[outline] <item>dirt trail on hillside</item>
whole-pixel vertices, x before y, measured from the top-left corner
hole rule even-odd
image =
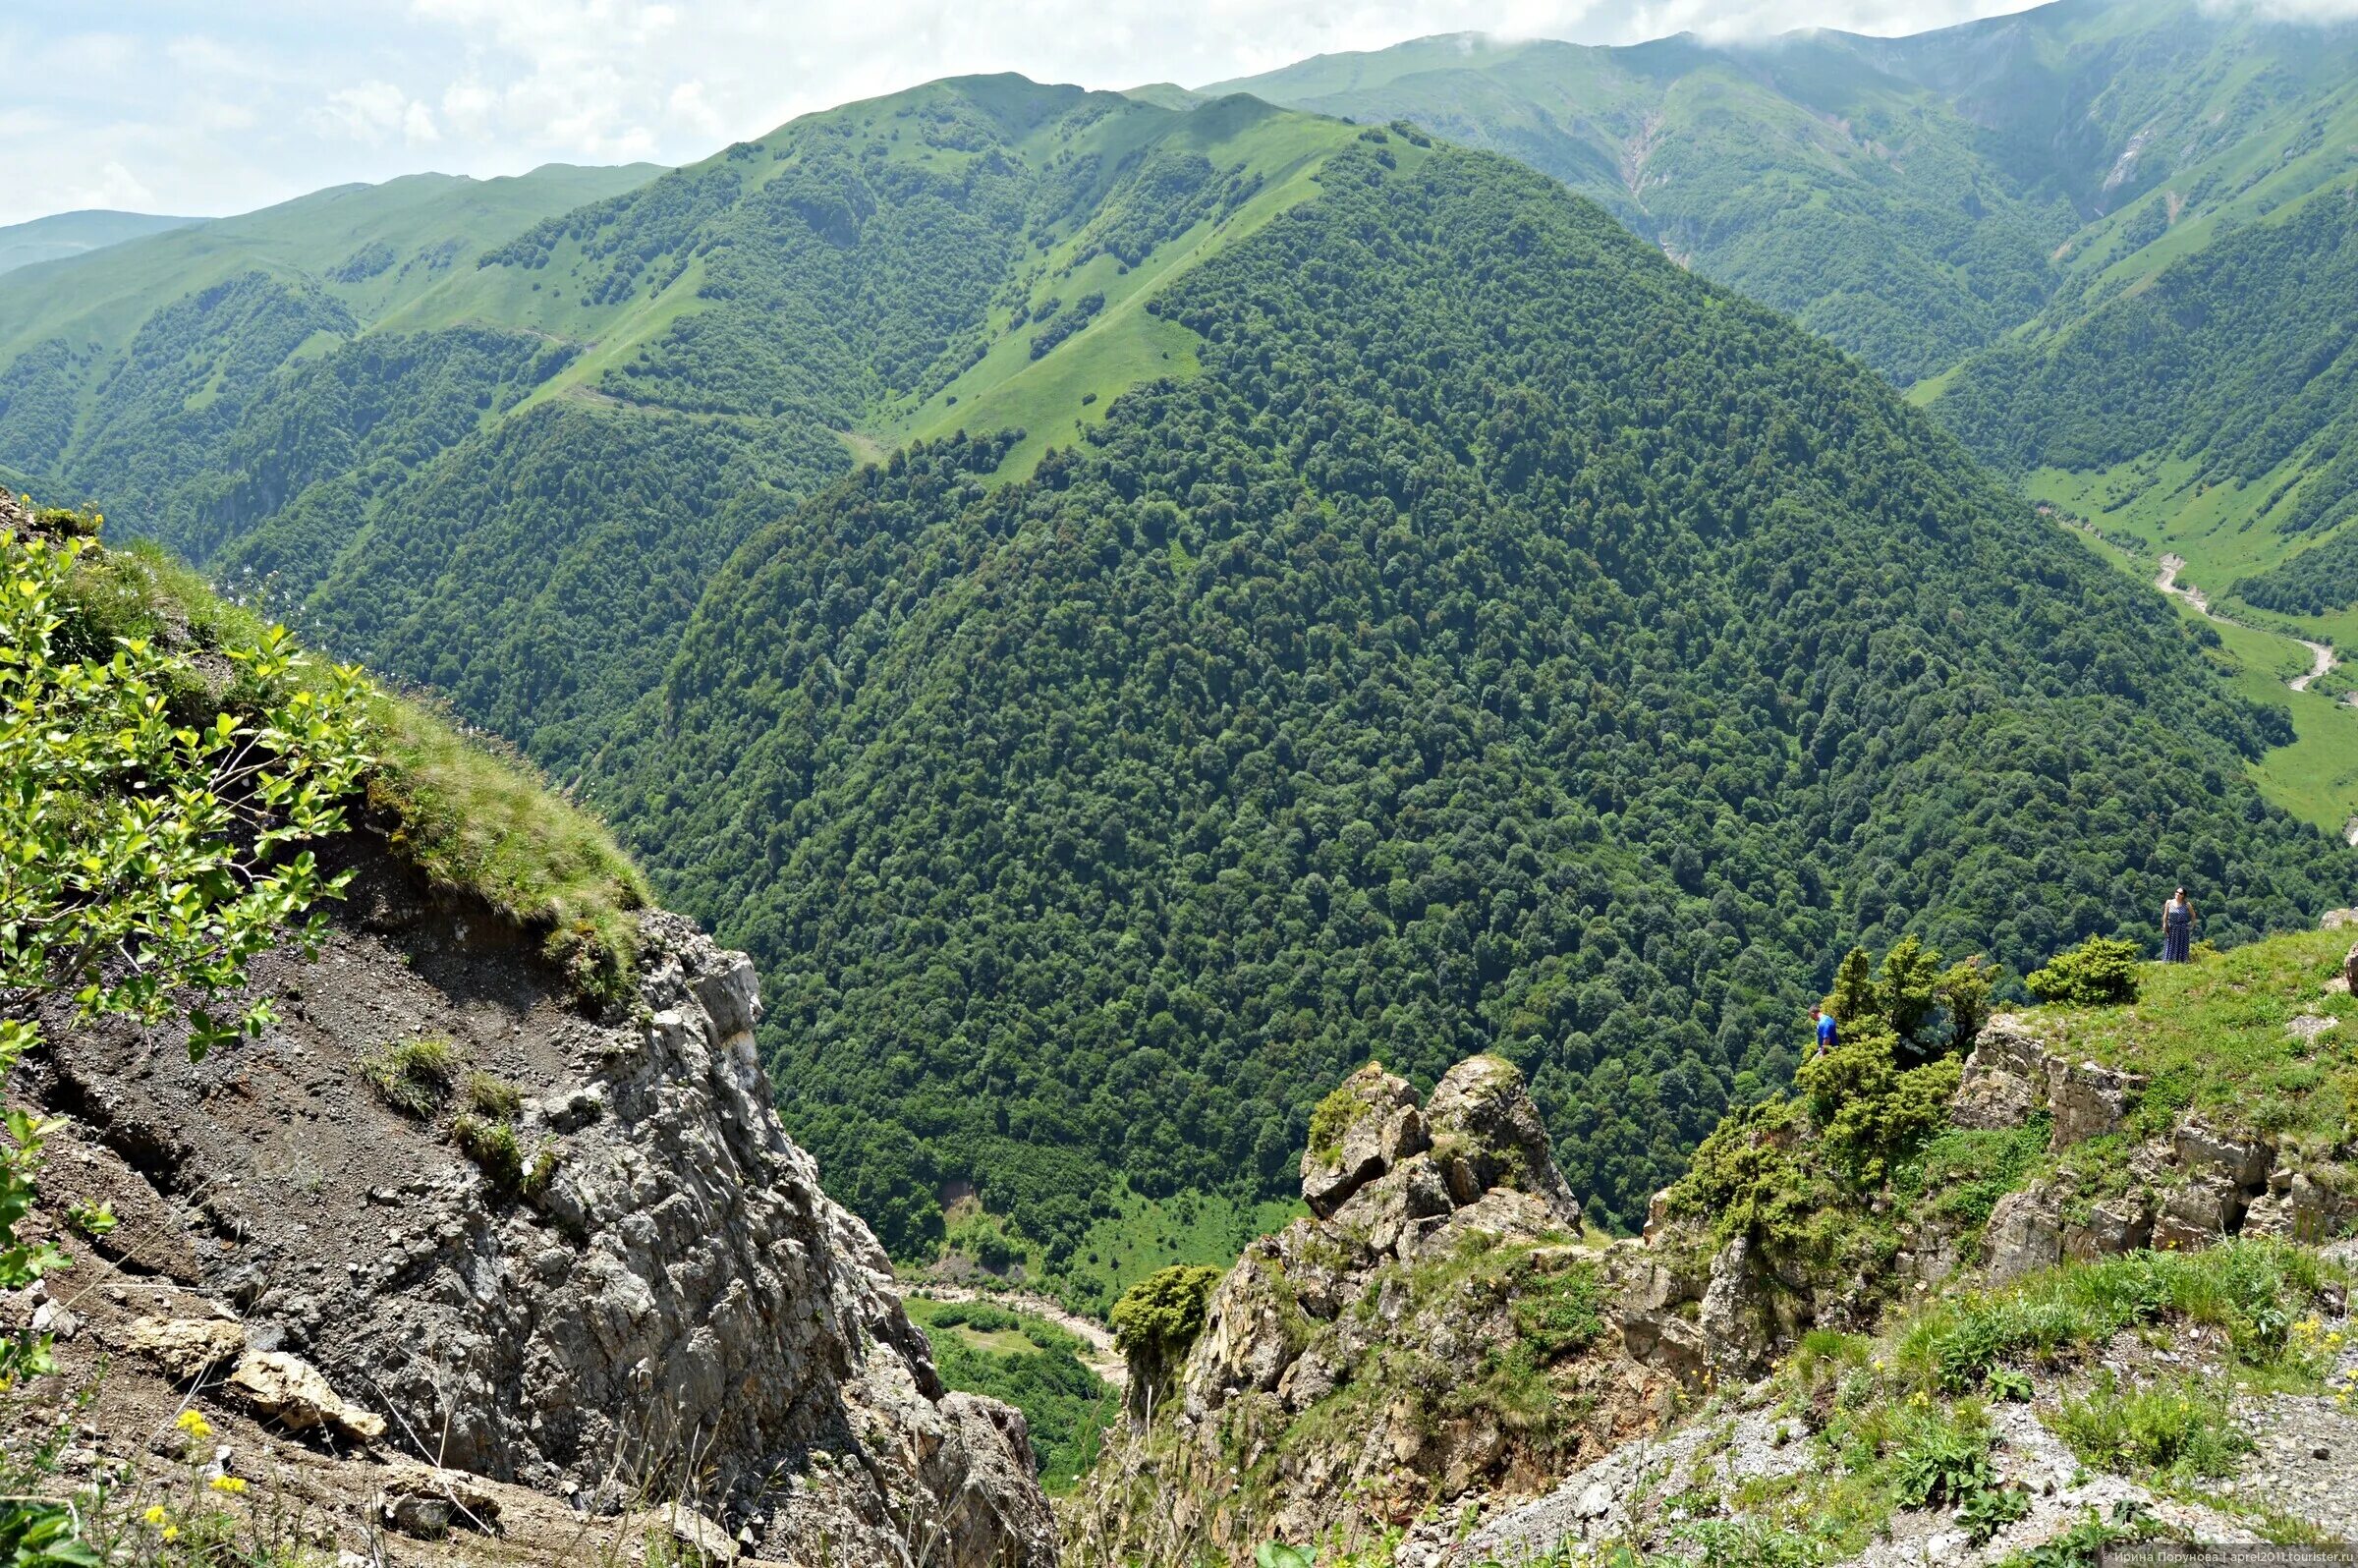
[[[1081,1339],[1089,1352],[1080,1359],[1098,1376],[1118,1389],[1126,1387],[1127,1373],[1125,1359],[1115,1346],[1112,1334],[1104,1324],[1073,1314],[1051,1300],[1020,1290],[986,1291],[946,1283],[921,1282],[904,1285],[907,1294],[942,1302],[991,1305],[1043,1319]]]
[[[2187,563],[2174,553],[2161,557],[2161,568],[2154,585],[2163,592],[2183,599],[2208,618],[2227,624],[2244,625],[2253,630],[2263,630],[2218,614],[2211,609],[2207,596],[2198,588],[2177,586],[2176,579]],[[2330,644],[2295,638],[2310,653],[2313,661],[2310,671],[2287,680],[2288,690],[2306,692],[2313,682],[2330,671],[2337,661],[2335,651]]]
[[[2183,558],[2173,553],[2162,556],[2155,586],[2164,593],[2183,599],[2208,618],[2228,624],[2247,625],[2212,611],[2206,595],[2197,588],[2177,586],[2176,578],[2186,565]],[[2309,671],[2286,681],[2288,690],[2305,693],[2315,681],[2330,672],[2337,661],[2332,645],[2296,638],[2312,656],[2312,666]],[[2343,835],[2347,843],[2358,848],[2358,814],[2353,814],[2344,825]],[[2346,700],[2349,705],[2358,707],[2358,693],[2352,693]]]

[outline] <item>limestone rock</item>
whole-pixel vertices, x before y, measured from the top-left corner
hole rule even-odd
[[[2049,1151],[2056,1151],[2086,1140],[2108,1135],[2118,1130],[2128,1109],[2148,1084],[2145,1076],[2087,1061],[2077,1064],[2056,1063],[2050,1078],[2049,1105],[2053,1118]]]
[[[2330,930],[2351,927],[2358,927],[2358,908],[2344,908],[2326,912],[2321,920],[2321,929]]]
[[[1580,1207],[1553,1162],[1550,1141],[1519,1070],[1498,1056],[1480,1055],[1455,1065],[1436,1085],[1425,1110],[1436,1159],[1456,1204],[1469,1204],[1494,1187],[1520,1191],[1542,1200],[1567,1228],[1579,1228]]]
[[[464,1473],[402,1461],[393,1466],[382,1483],[382,1516],[385,1524],[400,1533],[426,1540],[442,1540],[454,1527],[488,1534],[498,1531],[501,1511],[498,1499]]]
[[[2190,1171],[2215,1173],[2236,1189],[2257,1191],[2263,1188],[2274,1161],[2275,1148],[2258,1136],[2223,1132],[2200,1120],[2183,1120],[2172,1133],[2172,1145],[2178,1162]]]
[[[720,1524],[685,1504],[675,1502],[632,1514],[626,1522],[624,1535],[635,1556],[643,1560],[657,1553],[657,1542],[661,1543],[661,1556],[686,1568],[695,1568],[701,1564],[731,1563],[738,1555],[738,1544]]]
[[[223,1383],[224,1390],[250,1407],[257,1415],[297,1433],[320,1430],[353,1442],[371,1443],[383,1437],[385,1418],[345,1401],[313,1366],[291,1353],[254,1350],[242,1356]]]
[[[1984,1248],[1989,1281],[1999,1285],[2060,1261],[2064,1250],[2060,1208],[2043,1186],[2036,1186],[2000,1197],[1993,1211],[1985,1233]]]
[[[154,1361],[176,1379],[190,1380],[243,1354],[247,1346],[244,1325],[229,1318],[140,1318],[126,1324],[117,1338],[120,1349]]]
[[[1729,1242],[1713,1259],[1697,1324],[1711,1360],[1725,1373],[1747,1379],[1766,1370],[1767,1357],[1778,1326],[1749,1238],[1740,1236]]]
[[[2178,1250],[2189,1250],[2214,1244],[2240,1226],[2246,1198],[2236,1184],[2215,1169],[2200,1170],[2163,1196],[2154,1231],[2154,1245]]]
[[[2358,994],[2358,944],[2354,944],[2345,958],[2343,968],[2343,978],[2345,985],[2352,994]]]
[[[1332,1148],[1306,1149],[1301,1162],[1303,1198],[1318,1217],[1327,1217],[1355,1192],[1404,1158],[1428,1148],[1427,1130],[1410,1084],[1372,1063],[1348,1077],[1338,1091],[1342,1125]]]
[[[1951,1102],[1951,1120],[1963,1127],[1992,1130],[2019,1127],[2048,1102],[2049,1053],[2013,1014],[1999,1014],[1988,1020],[1964,1065],[1960,1086]]]
[[[1331,1221],[1340,1230],[1379,1255],[1412,1253],[1418,1240],[1452,1211],[1451,1192],[1431,1153],[1418,1153],[1357,1191],[1350,1200],[1332,1213]]]
[[[2141,1249],[2151,1244],[2154,1224],[2153,1206],[2141,1192],[2092,1205],[2087,1220],[2065,1223],[2062,1235],[2063,1256],[2080,1261]]]

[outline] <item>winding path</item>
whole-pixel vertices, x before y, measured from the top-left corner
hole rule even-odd
[[[2172,553],[2162,556],[2155,586],[2166,594],[2182,598],[2206,617],[2228,624],[2247,625],[2213,611],[2201,590],[2191,586],[2180,587],[2175,580],[2186,564],[2182,557]],[[2285,681],[2288,689],[2296,693],[2307,691],[2314,681],[2330,672],[2337,661],[2332,645],[2295,638],[2313,655],[2310,671]],[[2358,848],[2358,815],[2353,815],[2343,826],[2345,841]],[[2358,706],[2358,692],[2354,692],[2345,700],[2350,706]]]
[[[987,1304],[1043,1319],[1081,1339],[1089,1352],[1081,1359],[1101,1378],[1119,1389],[1127,1384],[1126,1361],[1114,1345],[1113,1336],[1104,1324],[1073,1314],[1051,1300],[1023,1291],[982,1291],[948,1283],[913,1280],[900,1286],[908,1294],[942,1302]]]

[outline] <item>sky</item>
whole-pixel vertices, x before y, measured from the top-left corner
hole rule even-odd
[[[85,206],[211,216],[250,210],[331,185],[428,170],[483,176],[521,172],[543,163],[688,162],[808,112],[953,74],[1004,71],[1109,89],[1167,80],[1190,85],[1267,70],[1314,53],[1373,48],[1431,33],[1467,30],[1590,42],[1629,42],[1685,30],[1756,36],[1809,25],[1895,35],[2025,8],[2022,0],[8,0],[0,8],[0,49],[11,83],[0,102],[0,225]],[[2358,0],[2221,0],[2230,3],[2358,10]]]

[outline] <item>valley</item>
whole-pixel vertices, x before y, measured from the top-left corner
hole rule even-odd
[[[2335,1461],[2354,1426],[2358,766],[2358,27],[2191,1],[2069,0],[1913,36],[1688,34],[1615,47],[1449,33],[1209,84],[1108,89],[966,74],[805,114],[676,167],[549,163],[499,179],[418,173],[204,220],[77,210],[0,231],[0,531],[12,579],[0,688],[0,1046],[20,1161],[0,1161],[0,1372],[33,1390],[0,1442],[0,1479],[57,1538],[157,1568],[312,1568],[364,1539],[374,1560],[893,1561],[969,1568],[1326,1567],[2090,1568],[2107,1543],[2327,1540],[2358,1519]],[[2187,964],[2159,964],[2162,899],[2183,884],[2201,909]]]

